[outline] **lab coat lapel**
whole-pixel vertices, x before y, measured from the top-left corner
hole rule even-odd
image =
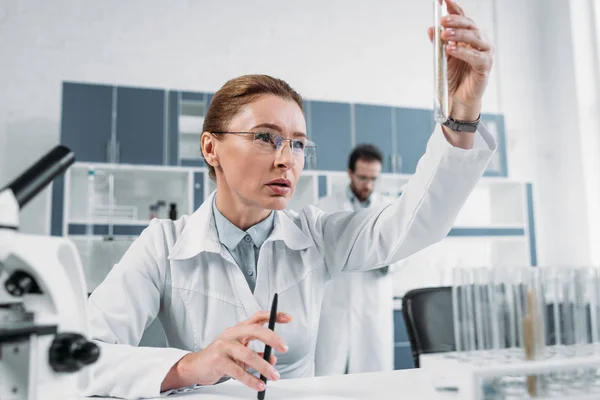
[[[216,228],[212,211],[213,193],[189,218],[179,237],[172,247],[168,258],[171,260],[182,260],[189,259],[203,252],[221,253],[221,245]]]
[[[274,227],[272,232],[261,248],[257,267],[258,273],[254,296],[261,310],[269,310],[276,288],[273,283],[274,268],[293,268],[293,265],[287,265],[279,260],[274,259],[274,247],[279,245],[278,242],[282,242],[285,246],[291,250],[303,250],[315,245],[311,237],[305,234],[285,211],[275,211]]]

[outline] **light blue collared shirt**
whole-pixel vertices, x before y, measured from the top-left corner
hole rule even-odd
[[[238,266],[244,275],[253,293],[256,283],[257,265],[260,248],[272,232],[274,225],[274,212],[271,212],[267,218],[259,223],[251,227],[245,232],[229,221],[218,209],[216,205],[216,195],[212,207],[217,231],[220,242],[225,246],[236,262]]]
[[[370,196],[364,201],[362,202],[358,199],[352,191],[349,185],[347,188],[347,195],[355,211],[359,210],[363,208],[369,208],[371,205],[372,201]]]

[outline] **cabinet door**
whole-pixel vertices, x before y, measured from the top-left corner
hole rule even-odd
[[[414,362],[410,344],[405,324],[401,310],[394,310],[394,370],[414,368]]]
[[[406,369],[410,369],[414,368],[414,362],[410,345],[396,343],[394,347],[394,369],[397,370]]]
[[[61,126],[61,135],[60,142],[74,151],[77,161],[86,162],[107,162],[107,148],[111,135],[113,96],[113,86],[63,82]]]
[[[345,171],[347,168],[347,159],[351,149],[351,118],[350,105],[346,103],[340,103],[316,101],[309,101],[306,106],[310,108],[307,112],[310,116],[309,137],[317,144],[317,166],[318,170]]]
[[[419,160],[425,152],[427,143],[433,131],[434,123],[433,125],[432,110],[404,108],[395,108],[396,146],[396,152],[399,156],[397,162],[398,167],[397,172],[408,174],[412,174],[416,171],[416,167]]]
[[[196,172],[194,175],[194,188],[193,192],[194,200],[194,212],[201,206],[204,201],[204,190],[205,192],[204,183],[204,173],[200,172]]]
[[[392,116],[393,108],[389,107],[372,105],[356,104],[354,114],[355,121],[356,145],[366,143],[375,145],[383,154],[383,167],[382,172],[392,172],[392,165],[393,147]]]
[[[54,180],[51,185],[52,189],[51,206],[51,213],[50,217],[51,221],[51,236],[63,236],[64,208],[64,200],[65,196],[64,191],[64,175],[60,175]]]
[[[165,144],[167,127],[165,123],[165,91],[157,89],[134,88],[118,87],[117,92],[117,121],[116,128],[120,163],[144,165],[163,165],[166,159]]]
[[[167,138],[168,154],[167,165],[180,165],[179,154],[179,143],[180,139],[179,134],[179,92],[175,91],[170,91],[168,94],[168,112],[167,116],[168,124]]]

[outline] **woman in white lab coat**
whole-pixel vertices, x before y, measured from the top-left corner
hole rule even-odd
[[[304,153],[310,148],[300,96],[283,81],[265,76],[246,76],[229,81],[215,94],[206,116],[201,142],[202,153],[216,179],[217,190],[194,214],[175,221],[153,220],[89,299],[91,334],[101,347],[102,357],[92,368],[87,394],[130,398],[153,397],[168,391],[213,384],[230,376],[256,390],[262,390],[263,384],[252,372],[258,371],[271,380],[313,376],[317,330],[324,285],[342,272],[364,270],[389,265],[445,237],[458,212],[485,169],[496,143],[481,124],[477,133],[459,132],[437,126],[413,177],[399,200],[384,208],[328,214],[310,206],[298,213],[285,210],[304,166]],[[493,47],[454,3],[448,1],[452,17],[443,22],[447,29],[451,102],[451,115],[455,120],[476,121],[493,60]],[[165,330],[169,348],[138,348],[142,333],[158,317]],[[265,327],[273,294],[279,293],[279,311],[275,333]],[[260,355],[265,343],[271,345],[277,354],[268,364]]]

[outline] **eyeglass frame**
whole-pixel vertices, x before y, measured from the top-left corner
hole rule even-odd
[[[364,183],[371,183],[375,184],[379,179],[379,176],[375,177],[367,177],[363,175],[359,175],[354,172],[351,173],[361,182]]]
[[[299,141],[299,139],[293,138],[286,138],[281,135],[276,133],[264,132],[237,131],[214,131],[209,133],[218,135],[219,134],[250,134],[254,135],[261,134],[267,134],[280,137],[282,139],[281,143],[288,141],[290,142],[290,149],[294,154],[293,143],[295,141]],[[316,149],[316,143],[310,140],[306,139],[306,143],[304,143],[304,147],[302,151],[305,155],[305,150],[308,148]],[[281,149],[283,147],[277,148],[273,149],[276,151]],[[256,136],[255,139],[256,141]]]

